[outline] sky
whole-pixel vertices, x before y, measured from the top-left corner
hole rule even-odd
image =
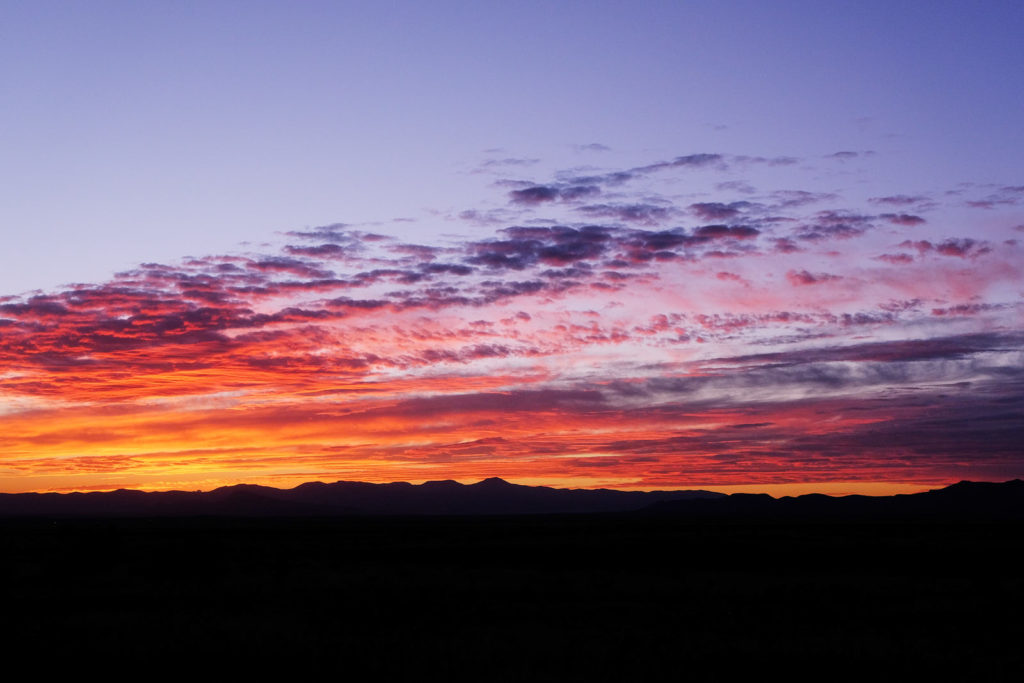
[[[512,2],[506,3],[0,2],[0,486],[0,490],[205,489],[242,482],[289,486],[312,480],[402,481],[503,479],[550,486],[852,493],[910,492],[966,479],[1001,480],[1024,476],[1024,80],[1019,52],[1024,6],[1017,2]]]

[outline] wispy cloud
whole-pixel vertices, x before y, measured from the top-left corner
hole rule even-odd
[[[931,200],[899,189],[854,206],[835,193],[788,187],[749,197],[662,197],[629,183],[660,174],[707,174],[714,185],[735,164],[782,164],[777,160],[698,153],[633,167],[497,185],[501,211],[547,218],[544,224],[492,215],[473,236],[424,245],[342,224],[286,232],[276,248],[140,265],[102,282],[0,298],[0,471],[26,484],[95,487],[117,474],[155,481],[292,481],[313,476],[378,480],[497,475],[571,485],[677,486],[840,479],[942,481],[955,477],[1021,474],[1020,435],[1024,255],[1016,241],[998,246],[974,233],[950,234],[947,223],[915,214]],[[508,156],[495,167],[530,167]],[[1015,197],[1012,185],[991,195]]]

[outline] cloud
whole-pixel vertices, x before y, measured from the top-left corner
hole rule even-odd
[[[26,476],[75,471],[151,477],[187,470],[220,481],[240,471],[301,478],[313,471],[343,478],[467,476],[466,462],[494,473],[595,485],[611,481],[676,486],[700,477],[736,481],[824,472],[836,477],[928,478],[966,469],[988,472],[1024,466],[1008,448],[1019,418],[1024,351],[1019,294],[1023,290],[1019,246],[1005,242],[1005,226],[1020,222],[999,200],[1017,197],[1015,185],[988,187],[970,201],[991,201],[1000,237],[980,223],[958,232],[951,221],[923,196],[885,190],[858,204],[836,192],[752,187],[722,174],[746,164],[779,164],[781,156],[695,154],[619,169],[564,171],[535,181],[505,180],[494,184],[491,208],[468,208],[461,218],[476,222],[470,236],[447,235],[436,243],[385,236],[338,224],[281,233],[282,246],[141,265],[101,281],[0,299],[0,458]],[[999,457],[967,447],[988,434]],[[526,166],[501,153],[494,168]]]
[[[886,262],[895,265],[900,265],[912,263],[914,262],[914,258],[910,254],[902,253],[898,253],[894,254],[885,254],[875,257],[878,260]]]
[[[982,303],[980,304],[976,303],[974,304],[959,304],[954,306],[933,308],[931,311],[932,315],[939,316],[972,316],[991,311],[1005,308],[1006,305]]]
[[[1024,186],[1003,186],[994,192],[981,199],[969,200],[965,202],[966,206],[973,208],[977,208],[987,210],[993,210],[1002,206],[1015,206],[1024,200]]]
[[[852,343],[844,345],[832,345],[812,350],[744,355],[715,361],[741,364],[766,363],[787,365],[805,363],[838,362],[852,361],[863,362],[869,361],[877,362],[959,361],[994,352],[1005,353],[1020,349],[1024,339],[1020,334],[979,333],[973,334],[897,340],[893,341]],[[908,302],[910,308],[914,308],[913,302]]]
[[[288,254],[313,258],[334,259],[344,258],[348,253],[346,248],[336,243],[326,243],[321,245],[311,246],[300,246],[286,245],[285,250]]]
[[[586,259],[596,259],[604,253],[612,235],[608,229],[590,225],[579,229],[568,227],[516,227],[505,228],[502,233],[511,239],[481,241],[470,244],[471,255],[466,259],[467,263],[485,266],[492,269],[522,270],[535,264],[564,265]]]
[[[788,238],[776,238],[771,241],[773,242],[775,251],[782,253],[795,253],[803,250],[794,241]]]
[[[715,274],[716,278],[722,281],[731,281],[744,283],[749,287],[749,282],[739,275],[735,273],[724,271],[720,271]]]
[[[790,283],[796,286],[805,285],[814,285],[837,280],[842,279],[841,276],[825,273],[811,273],[806,270],[795,271],[795,270],[788,271],[786,276]]]
[[[250,267],[258,270],[292,274],[300,277],[313,278],[332,278],[334,273],[309,262],[293,258],[277,257],[275,258],[267,258],[251,262]]]
[[[326,242],[341,243],[351,242],[355,240],[355,233],[349,231],[349,226],[343,223],[336,223],[330,225],[322,226],[303,231],[290,231],[285,233],[286,235],[310,240]]]
[[[926,223],[925,219],[919,216],[908,214],[893,214],[888,213],[880,215],[880,217],[887,220],[893,224],[907,226],[914,226]]]
[[[560,193],[557,188],[548,186],[533,186],[508,192],[512,202],[518,204],[535,205],[540,203],[553,201],[559,197]]]
[[[920,195],[906,195],[900,194],[878,197],[873,197],[868,199],[870,203],[902,207],[931,203],[931,201],[928,197]]]
[[[504,209],[495,209],[483,211],[472,209],[468,209],[462,211],[457,214],[459,219],[471,222],[479,226],[485,226],[489,227],[508,223],[508,217],[509,211]]]
[[[10,315],[23,319],[45,319],[67,315],[71,312],[63,303],[48,296],[36,295],[23,302],[0,304],[0,314]]]
[[[974,258],[990,252],[991,248],[986,242],[982,242],[969,238],[955,238],[936,243],[926,240],[911,241],[907,240],[898,245],[904,248],[913,248],[922,254],[932,252],[946,256],[964,258]]]
[[[537,164],[541,160],[534,158],[524,158],[507,157],[499,159],[490,159],[481,163],[480,168],[485,169],[499,167],[507,167],[511,166],[516,167],[528,166]]]
[[[578,210],[589,218],[610,218],[618,221],[651,225],[657,224],[671,217],[674,213],[670,208],[649,204],[637,204],[624,205],[620,204],[601,204],[581,206]]]
[[[575,185],[589,185],[609,187],[619,186],[636,179],[665,171],[677,169],[686,169],[690,170],[705,169],[725,170],[727,166],[726,158],[722,154],[712,153],[696,153],[676,157],[670,161],[662,161],[627,169],[593,174],[581,175],[577,172],[564,172],[558,175],[565,183]]]
[[[872,227],[872,217],[864,215],[841,211],[830,210],[818,212],[814,217],[812,222],[799,227],[795,232],[795,236],[799,239],[809,241],[819,241],[835,239],[850,239],[862,235]]]
[[[599,187],[595,185],[570,185],[560,189],[559,193],[561,198],[566,201],[575,201],[589,198],[598,195],[602,192]]]
[[[511,203],[522,205],[536,205],[560,199],[564,201],[571,202],[589,198],[601,194],[601,188],[594,184],[575,184],[573,185],[553,186],[539,185],[511,191],[509,193]]]
[[[803,190],[777,190],[770,193],[770,196],[775,203],[774,206],[778,209],[791,209],[798,208],[821,202],[832,201],[838,199],[837,195],[833,193],[814,192]]]
[[[367,417],[390,416],[433,416],[451,413],[462,415],[469,413],[492,412],[502,413],[543,411],[568,406],[588,407],[598,406],[604,402],[605,398],[601,393],[590,390],[556,390],[551,389],[492,393],[458,394],[436,397],[410,399],[389,407],[369,410],[364,413]]]
[[[719,202],[705,202],[690,204],[689,209],[700,218],[704,220],[714,221],[731,219],[737,216],[745,209],[751,206],[750,202],[742,201],[739,201],[726,204]]]
[[[757,191],[752,185],[744,181],[733,180],[716,183],[715,189],[719,191],[734,191],[743,194],[753,194]]]
[[[936,252],[948,256],[953,256],[962,258],[975,257],[991,251],[991,248],[984,243],[968,238],[962,239],[950,239],[938,244],[934,247]]]
[[[734,164],[764,164],[770,166],[790,166],[799,163],[800,159],[791,156],[769,157],[756,156],[738,155],[730,158],[730,162]]]
[[[652,164],[631,169],[631,172],[637,174],[647,174],[675,168],[691,168],[722,167],[726,161],[723,155],[714,153],[697,153],[676,157],[672,161],[664,162],[659,162]]]
[[[747,226],[708,225],[697,228],[694,232],[695,238],[718,239],[724,238],[739,239],[748,239],[753,238],[760,234],[760,231],[753,227]]]

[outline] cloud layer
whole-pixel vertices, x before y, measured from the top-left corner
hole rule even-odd
[[[795,159],[696,153],[625,169],[567,170],[546,178],[498,180],[505,220],[484,229],[473,206],[461,213],[474,236],[419,244],[340,224],[287,233],[275,249],[142,264],[103,283],[77,283],[61,290],[0,297],[0,477],[5,490],[113,487],[204,487],[243,480],[282,484],[311,479],[413,480],[499,476],[529,483],[647,488],[840,481],[940,483],[958,479],[1024,476],[1024,309],[1020,218],[1008,213],[1004,229],[954,229],[943,214],[948,202],[990,214],[1015,211],[1021,188],[1009,185],[968,198],[958,195],[893,193],[848,206],[839,192],[793,187],[757,189],[743,175],[750,169],[794,165]],[[673,196],[663,190],[699,176],[719,188],[713,196]],[[504,173],[533,167],[509,158],[494,166]]]

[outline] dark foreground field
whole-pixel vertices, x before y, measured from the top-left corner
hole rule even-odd
[[[1024,571],[1010,557],[1024,542],[1024,524],[701,523],[667,519],[589,516],[497,518],[376,518],[317,520],[27,520],[0,522],[4,662],[24,659],[44,668],[62,665],[136,672],[196,667],[203,671],[257,672],[280,666],[337,680],[412,679],[428,675],[475,680],[716,680],[777,672],[826,678],[1000,678],[1022,666]]]

